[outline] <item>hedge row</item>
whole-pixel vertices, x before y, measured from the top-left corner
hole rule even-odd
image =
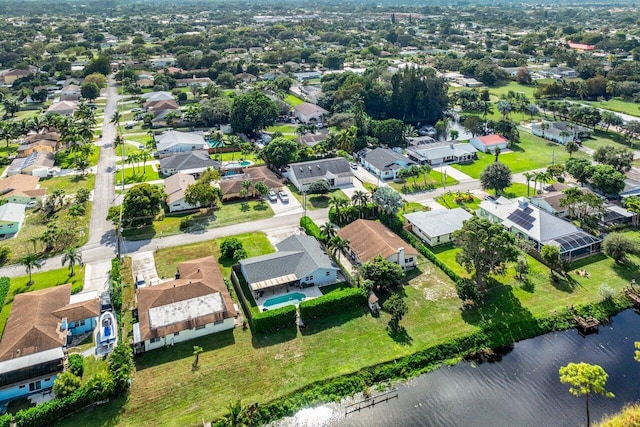
[[[322,232],[312,219],[307,216],[303,216],[300,220],[300,226],[305,229],[306,235],[312,236],[319,240],[321,239]]]
[[[276,331],[281,329],[295,326],[296,318],[296,309],[294,305],[289,305],[284,307],[272,310],[264,311],[254,316],[251,322],[252,326],[252,331],[255,333],[263,333]]]
[[[427,246],[422,243],[413,235],[409,232],[403,229],[400,233],[401,237],[415,248],[424,256],[436,266],[442,270],[449,278],[455,282],[462,280],[462,277],[454,271],[445,263],[436,256]]]
[[[8,277],[0,277],[0,307],[3,307],[10,288],[10,278]]]
[[[306,323],[315,318],[321,317],[333,314],[365,303],[366,298],[362,288],[349,288],[329,293],[321,297],[301,302],[299,305],[300,314],[302,321]]]
[[[10,427],[12,420],[12,415],[8,413],[5,414],[1,415],[0,416],[0,427]]]

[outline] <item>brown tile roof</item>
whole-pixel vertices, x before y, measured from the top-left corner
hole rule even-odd
[[[59,332],[60,319],[53,312],[69,304],[71,284],[64,285],[16,295],[0,343],[0,360],[6,360],[60,347],[65,343],[66,334]]]
[[[249,179],[254,185],[258,182],[262,182],[270,189],[280,189],[283,185],[283,181],[277,178],[278,177],[265,166],[258,166],[245,169],[244,174],[240,175],[235,175],[231,178],[226,178],[219,181],[218,185],[223,194],[223,198],[238,197],[242,189],[242,182]]]
[[[24,139],[25,143],[30,143],[42,140],[57,141],[59,140],[60,136],[59,132],[55,132],[51,131],[53,132],[48,132],[36,133],[27,135]]]
[[[173,100],[161,100],[157,101],[148,101],[143,104],[143,107],[147,109],[150,112],[156,111],[175,110],[179,109],[179,106],[177,102]]]
[[[563,184],[559,184],[555,183],[554,186],[560,191],[553,191],[535,196],[533,197],[538,199],[543,200],[551,206],[555,211],[560,212],[564,212],[569,208],[566,206],[561,206],[561,203],[566,197],[564,190],[571,187]],[[580,188],[580,192],[595,194],[587,188]]]
[[[89,300],[67,305],[54,311],[53,314],[60,319],[66,318],[68,322],[73,322],[99,316],[100,314],[100,303],[98,299]]]
[[[138,289],[137,297],[141,339],[146,340],[167,335],[236,316],[234,305],[214,256],[210,256],[181,263],[177,266],[181,278],[162,284]],[[220,313],[213,313],[187,320],[152,329],[149,322],[149,309],[216,293],[220,293],[224,303],[225,311]]]
[[[7,197],[14,194],[29,191],[36,190],[40,178],[35,176],[18,174],[0,180],[0,195]],[[44,195],[44,189],[42,189]]]
[[[368,262],[372,260],[380,254],[385,259],[397,252],[399,248],[405,248],[405,254],[418,255],[417,249],[415,249],[380,222],[362,219],[359,219],[338,230],[338,234],[341,238],[349,240],[349,247],[356,255],[361,262]]]
[[[195,182],[195,178],[191,175],[187,174],[178,173],[169,177],[164,180],[165,188],[165,192],[167,195],[167,204],[171,204],[183,198],[185,191],[187,187]]]

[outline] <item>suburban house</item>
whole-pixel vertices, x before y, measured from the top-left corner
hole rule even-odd
[[[18,174],[24,174],[42,177],[47,177],[51,169],[55,163],[55,157],[53,153],[46,151],[36,151],[25,157],[20,157],[13,160],[7,169],[7,175],[10,176]]]
[[[462,208],[458,208],[452,209],[440,209],[424,212],[415,212],[403,215],[407,222],[407,229],[412,232],[424,242],[433,247],[442,244],[452,241],[452,233],[462,228],[463,222],[473,217],[472,215]]]
[[[46,192],[44,188],[40,189],[38,183],[40,178],[35,176],[16,174],[8,177],[4,179],[0,179],[0,197],[10,203],[27,204],[33,201],[41,201]]]
[[[71,116],[78,108],[78,103],[73,101],[61,101],[51,105],[47,110],[45,114],[57,114],[63,116]]]
[[[537,71],[542,77],[559,79],[566,78],[573,78],[578,77],[578,72],[572,68],[564,67],[552,67],[544,69]]]
[[[254,75],[249,73],[243,72],[234,75],[235,80],[244,83],[249,83],[257,81],[257,77]]]
[[[175,111],[179,109],[178,103],[174,100],[168,100],[164,99],[162,100],[158,100],[148,101],[143,104],[143,108],[147,111],[153,113],[157,117],[161,113],[167,111]]]
[[[353,177],[353,173],[349,163],[344,157],[336,157],[338,158],[322,159],[290,164],[288,169],[284,174],[294,186],[301,192],[306,192],[310,184],[319,180],[326,179],[329,183],[331,189],[336,188],[342,185],[347,185],[352,183]]]
[[[51,388],[58,374],[62,372],[65,358],[64,349],[75,335],[80,335],[92,331],[96,325],[101,306],[94,293],[71,295],[71,284],[66,284],[16,295],[0,343],[0,402],[6,402]]]
[[[72,101],[76,102],[80,100],[81,96],[81,87],[75,84],[71,84],[67,86],[62,88],[59,95],[61,101]]]
[[[155,137],[156,145],[158,154],[162,157],[176,153],[187,152],[199,150],[208,150],[209,145],[205,140],[202,132],[183,132],[172,130]]]
[[[460,143],[456,141],[448,142],[435,142],[431,144],[425,144],[409,147],[406,151],[407,157],[421,165],[427,164],[432,166],[450,163],[458,163],[469,162],[477,157],[477,151],[475,147],[468,143]]]
[[[292,235],[275,245],[278,252],[256,257],[240,260],[240,270],[251,290],[257,295],[268,289],[274,291],[278,288],[293,286],[300,286],[304,287],[314,285],[321,286],[336,283],[339,268],[331,259],[314,236],[300,235]]]
[[[567,197],[563,191],[572,187],[568,185],[560,183],[555,183],[550,187],[550,191],[531,197],[530,201],[532,204],[549,213],[561,217],[565,217],[569,214],[568,210],[569,210],[568,206],[562,206],[562,201]],[[595,194],[587,188],[581,187],[583,188],[579,188],[581,192]]]
[[[0,79],[5,86],[12,86],[14,82],[18,79],[29,76],[29,75],[34,74],[35,70],[31,67],[25,69],[12,69],[5,71],[0,74]]]
[[[298,80],[300,82],[311,79],[318,79],[322,77],[322,73],[318,71],[306,71],[304,72],[297,72],[293,73],[294,78]]]
[[[176,59],[172,57],[162,57],[160,58],[150,59],[149,62],[152,68],[156,69],[174,66],[176,63]]]
[[[153,112],[154,118],[151,120],[152,128],[155,128],[167,126],[171,126],[172,127],[183,123],[183,113],[179,110],[169,109],[165,109],[167,110]],[[168,118],[171,117],[171,120]]]
[[[511,199],[501,197],[496,200],[488,200],[482,201],[477,212],[480,217],[486,218],[493,222],[501,223],[505,229],[511,233],[532,243],[533,249],[539,252],[543,246],[548,245],[558,246],[562,257],[574,259],[600,252],[601,248],[601,239],[583,231],[572,223],[551,214],[528,202],[525,198]]]
[[[0,206],[0,239],[4,239],[13,237],[18,233],[24,219],[26,207],[26,204],[15,203],[6,203]]]
[[[214,83],[209,77],[203,77],[199,78],[194,76],[193,78],[176,79],[176,87],[189,87],[192,85],[196,85],[203,88]]]
[[[167,196],[166,202],[169,210],[169,212],[174,212],[194,209],[199,207],[199,204],[194,206],[185,201],[185,192],[188,186],[196,182],[194,177],[192,175],[180,173],[173,174],[164,180],[164,189]]]
[[[569,142],[575,142],[580,141],[580,139],[589,137],[593,132],[592,130],[586,127],[568,122],[559,121],[555,122],[545,122],[539,123],[533,123],[531,126],[531,130],[532,134],[563,145]]]
[[[463,87],[474,88],[482,87],[483,83],[473,78],[467,78],[463,77],[457,79],[456,82]]]
[[[365,148],[358,153],[359,161],[364,167],[375,175],[382,179],[394,179],[398,178],[398,172],[411,166],[416,164],[405,156],[390,149],[381,147],[373,149]]]
[[[314,147],[321,142],[326,140],[328,136],[328,132],[317,132],[313,133],[308,133],[300,136],[297,140],[299,144],[304,145],[311,147]]]
[[[249,180],[252,184],[252,188],[255,188],[256,183],[261,182],[265,184],[269,190],[279,191],[283,185],[282,180],[277,177],[270,169],[265,166],[245,168],[244,173],[231,175],[227,177],[224,177],[217,183],[223,195],[223,200],[226,200],[241,197],[241,192],[243,188],[242,182]]]
[[[294,107],[294,116],[301,122],[306,124],[313,123],[318,123],[323,122],[325,118],[328,114],[328,111],[314,104],[304,102]]]
[[[147,102],[155,102],[159,101],[166,100],[174,101],[175,99],[173,95],[169,92],[163,91],[158,91],[154,92],[150,92],[145,94],[143,94],[139,96]]]
[[[216,261],[212,256],[179,263],[176,279],[162,284],[138,288],[136,292],[139,322],[133,325],[134,353],[140,353],[234,328],[238,311],[232,300]]]
[[[60,136],[58,132],[46,132],[42,133],[35,133],[27,135],[17,149],[17,157],[25,157],[37,151],[47,151],[53,153],[55,153],[58,146],[59,136]]]
[[[178,173],[193,175],[196,178],[203,172],[208,169],[219,169],[222,164],[218,161],[212,160],[209,155],[208,151],[201,150],[175,154],[159,159],[160,173],[165,176],[169,176]]]
[[[485,153],[490,152],[494,152],[498,148],[502,150],[506,149],[508,145],[508,140],[504,137],[500,135],[494,134],[489,135],[476,137],[470,139],[469,142],[473,147],[480,151]]]
[[[359,219],[341,228],[337,233],[341,238],[349,241],[349,253],[351,258],[355,260],[357,264],[361,264],[371,261],[379,255],[383,258],[399,265],[405,270],[415,268],[417,263],[418,251],[411,246],[383,224],[380,222],[363,219]]]
[[[573,41],[569,40],[567,42],[569,48],[574,49],[581,51],[590,51],[595,49],[594,45],[585,44],[572,42]]]

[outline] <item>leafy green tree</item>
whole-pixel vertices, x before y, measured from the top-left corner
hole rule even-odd
[[[249,93],[241,95],[234,99],[230,119],[231,126],[235,132],[248,133],[252,133],[262,129],[273,124],[278,115],[278,111],[274,102],[263,93],[259,91],[254,91]]]
[[[106,55],[102,54],[96,58],[91,59],[85,68],[84,72],[86,77],[87,76],[95,73],[99,73],[105,76],[111,72],[110,58]]]
[[[53,390],[57,398],[63,398],[68,396],[72,394],[81,386],[82,382],[81,378],[80,378],[69,371],[66,371],[59,374],[54,383]]]
[[[591,183],[593,187],[601,191],[602,193],[610,195],[616,195],[624,189],[625,185],[625,175],[614,168],[613,166],[605,164],[601,164],[593,167],[593,172],[590,178]]]
[[[263,183],[265,182],[259,181],[255,183],[254,188],[256,193],[261,197],[261,201],[264,201],[264,198],[268,195],[269,191],[269,189],[266,184]]]
[[[107,78],[102,74],[98,73],[94,73],[85,77],[83,83],[92,83],[96,84],[99,88],[106,88],[107,84]]]
[[[543,260],[549,267],[551,271],[551,277],[554,278],[554,271],[558,269],[561,263],[560,248],[554,245],[546,245],[541,248],[540,254]]]
[[[209,183],[198,180],[198,181],[188,186],[185,191],[185,202],[193,206],[214,207],[220,202],[219,191]]]
[[[83,98],[93,101],[94,100],[100,96],[100,89],[95,83],[91,82],[86,82],[81,85],[81,94]]]
[[[488,165],[482,172],[480,177],[480,181],[483,189],[493,189],[496,195],[497,193],[502,191],[511,184],[511,171],[508,166],[500,162],[495,162]]]
[[[71,354],[68,358],[68,369],[70,372],[78,377],[82,378],[84,371],[84,357],[80,354]]]
[[[162,208],[166,196],[163,190],[157,186],[145,183],[134,186],[127,192],[123,200],[122,209],[122,215],[124,223],[129,226],[138,226],[151,224]]]
[[[370,261],[362,265],[361,270],[361,274],[364,279],[373,281],[378,289],[382,289],[389,290],[399,285],[404,275],[402,268],[397,264],[387,260],[378,255],[373,261]]]
[[[582,185],[586,184],[593,173],[593,169],[591,163],[588,159],[580,159],[570,158],[566,163],[566,171],[578,181]]]
[[[325,179],[320,179],[316,181],[315,181],[309,185],[308,189],[308,193],[315,194],[324,194],[328,193],[330,189],[330,185],[328,181]]]
[[[234,253],[239,250],[243,249],[243,245],[241,241],[236,238],[232,237],[233,238],[228,238],[223,241],[220,247],[222,256],[230,259],[234,259]]]
[[[82,258],[81,251],[76,247],[72,248],[69,248],[64,251],[61,261],[62,265],[68,264],[70,272],[70,276],[74,276],[74,266],[78,264],[82,265]]]
[[[382,304],[382,309],[387,312],[391,315],[388,325],[391,331],[398,331],[400,322],[404,316],[408,313],[408,306],[405,300],[398,294],[394,293]]]
[[[558,369],[561,383],[570,385],[569,392],[578,397],[585,396],[587,423],[587,427],[591,426],[590,425],[589,397],[593,394],[601,395],[610,398],[614,397],[613,393],[607,391],[605,387],[608,377],[608,375],[602,367],[598,365],[594,365],[583,363],[571,363]]]
[[[461,229],[454,232],[453,237],[456,246],[462,250],[456,255],[456,260],[470,274],[473,270],[477,289],[484,290],[486,277],[490,274],[505,274],[507,263],[515,261],[519,254],[515,237],[503,228],[501,224],[491,222],[486,219],[475,216],[465,221]]]
[[[628,260],[627,255],[632,254],[637,254],[636,242],[622,233],[609,233],[604,239],[602,244],[603,250],[606,255],[614,259],[617,263],[622,264],[626,263]]]
[[[275,138],[262,150],[262,154],[267,162],[275,167],[280,168],[298,160],[299,152],[300,148],[299,144],[295,141],[284,138]]]
[[[405,125],[401,120],[395,119],[386,119],[388,120],[376,121],[371,121],[372,134],[383,144],[387,145],[390,147],[400,147],[404,146],[404,142],[403,133]]]
[[[98,372],[88,379],[83,387],[91,401],[95,401],[102,400],[112,395],[114,391],[114,382],[108,373],[104,372]]]
[[[619,147],[608,145],[598,147],[593,155],[594,160],[600,163],[610,165],[614,167],[617,172],[628,172],[631,168],[631,164],[633,161],[634,155],[633,151],[623,147]]]
[[[394,215],[403,207],[404,203],[400,194],[391,188],[386,186],[384,187],[378,187],[376,191],[372,194],[372,200],[379,210],[389,215]]]
[[[117,391],[125,391],[129,386],[134,367],[133,355],[132,348],[126,343],[121,343],[112,351],[107,360],[108,369]]]

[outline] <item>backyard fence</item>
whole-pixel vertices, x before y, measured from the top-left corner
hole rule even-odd
[[[239,264],[232,266],[231,278],[236,294],[237,295],[245,313],[245,316],[251,321],[253,317],[250,307],[250,305],[247,300],[242,289],[240,282],[238,278],[237,273],[241,270]]]

